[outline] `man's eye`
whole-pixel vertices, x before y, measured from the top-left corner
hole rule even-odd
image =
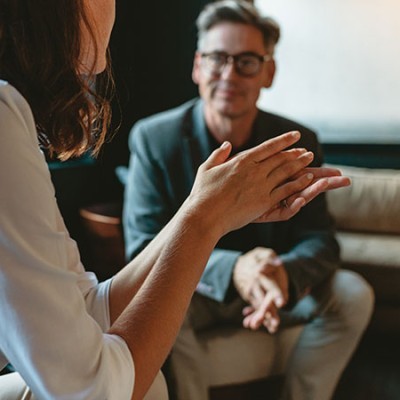
[[[223,55],[215,54],[211,54],[209,58],[213,63],[217,64],[221,64],[225,62],[225,57]]]
[[[243,66],[247,66],[254,65],[258,62],[252,57],[242,57],[244,58],[240,58],[239,63]]]

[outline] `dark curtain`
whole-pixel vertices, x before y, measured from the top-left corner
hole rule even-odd
[[[122,188],[115,176],[115,167],[128,164],[129,157],[128,140],[129,130],[138,119],[175,106],[197,95],[197,89],[191,80],[192,61],[196,46],[196,32],[195,21],[198,14],[207,1],[203,0],[146,1],[118,0],[116,24],[113,31],[110,47],[117,88],[117,97],[113,104],[113,126],[121,125],[110,143],[106,144],[97,162],[102,180],[104,200],[118,198],[121,194]]]

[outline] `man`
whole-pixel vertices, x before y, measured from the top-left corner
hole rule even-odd
[[[297,216],[286,222],[249,225],[222,238],[210,258],[170,357],[171,372],[175,382],[177,398],[181,400],[206,400],[208,396],[207,383],[202,379],[201,350],[196,338],[196,331],[222,321],[238,322],[251,329],[265,329],[271,333],[295,323],[304,323],[305,327],[289,362],[283,399],[330,399],[339,378],[368,323],[373,305],[372,290],[360,276],[347,271],[339,271],[339,248],[334,236],[333,222],[327,210],[325,195],[320,195],[301,210]],[[322,155],[315,134],[303,126],[275,115],[258,110],[256,104],[261,89],[272,86],[275,71],[274,48],[279,38],[279,29],[273,21],[260,16],[255,8],[246,2],[227,0],[209,4],[199,16],[197,23],[199,35],[192,76],[199,89],[201,97],[174,109],[138,122],[131,133],[132,159],[127,182],[124,217],[127,256],[131,258],[141,251],[172,217],[190,192],[198,165],[225,140],[232,144],[235,153],[239,153],[285,131],[298,130],[303,134],[299,145],[315,153],[314,166],[322,165]]]

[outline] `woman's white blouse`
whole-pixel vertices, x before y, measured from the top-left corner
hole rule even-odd
[[[105,333],[109,327],[108,293],[110,281],[99,284],[94,274],[85,271],[81,263],[76,243],[70,238],[59,211],[48,167],[44,157],[38,146],[37,134],[31,110],[24,98],[9,84],[0,80],[0,370],[9,362],[22,376],[36,396],[41,400],[68,399],[126,400],[131,398],[134,382],[134,364],[126,343],[118,336]]]

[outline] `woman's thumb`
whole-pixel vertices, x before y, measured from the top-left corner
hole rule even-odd
[[[225,162],[228,158],[230,154],[232,147],[231,143],[227,141],[226,141],[222,143],[220,147],[213,151],[204,164],[207,169],[221,164]]]

